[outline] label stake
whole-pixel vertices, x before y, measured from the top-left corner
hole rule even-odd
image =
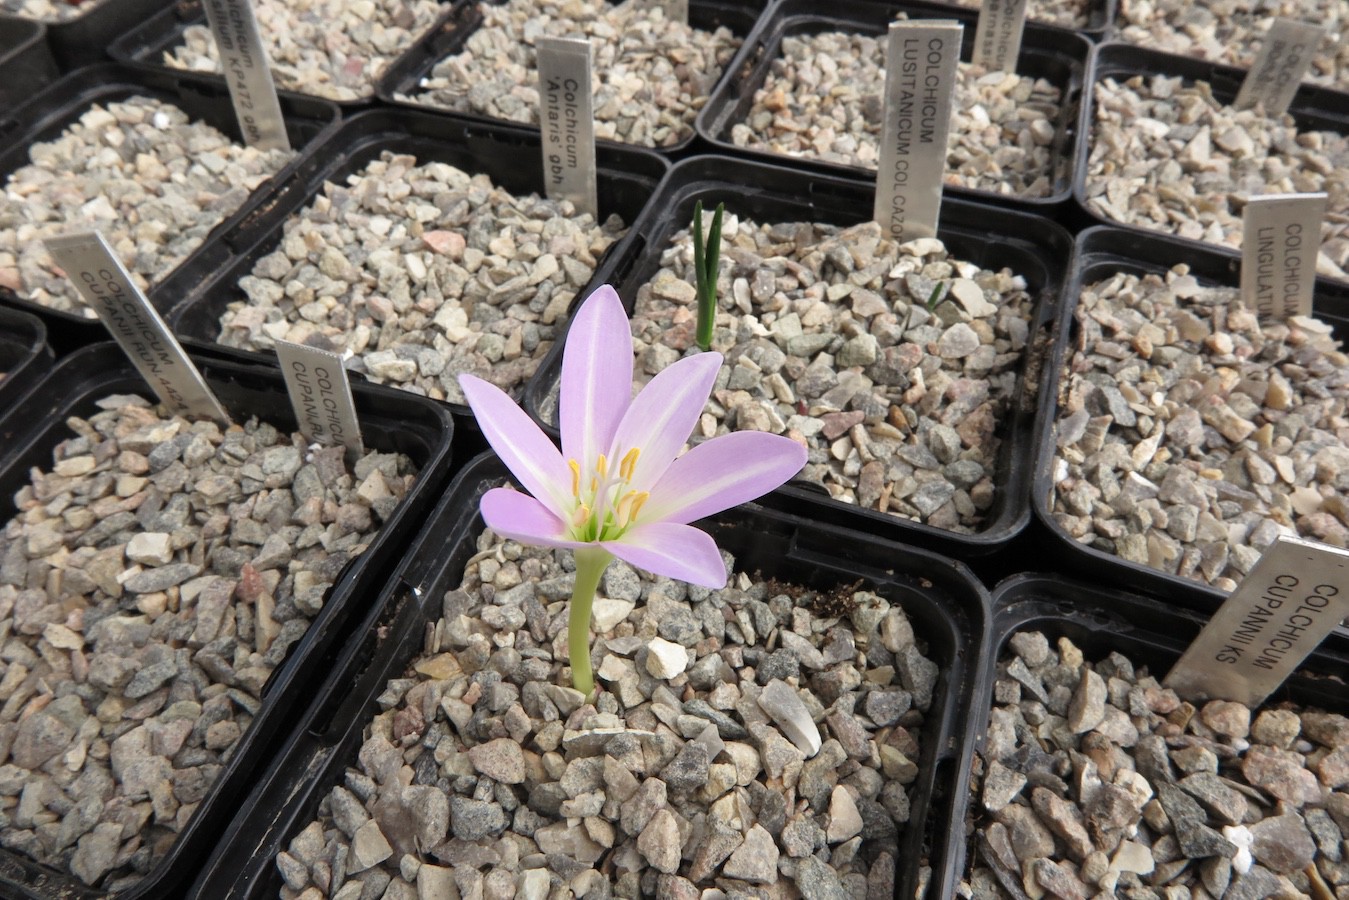
[[[343,366],[341,356],[332,352],[290,342],[277,340],[275,347],[299,430],[309,441],[329,446],[345,446],[349,460],[358,458],[364,451],[361,433],[347,371]]]
[[[535,44],[539,82],[544,178],[546,194],[550,199],[570,199],[577,208],[598,218],[597,181],[591,77],[591,50],[589,41],[583,38],[540,37]]]
[[[1185,699],[1226,699],[1256,707],[1276,689],[1349,613],[1349,551],[1296,537],[1280,536],[1216,613],[1165,678],[1165,683]]]
[[[873,217],[891,238],[900,242],[936,235],[942,196],[948,134],[963,27],[959,22],[923,20],[891,22],[888,34],[883,122]]]
[[[153,306],[135,284],[119,258],[98,231],[64,235],[44,240],[46,248],[105,326],[164,405],[174,414],[210,417],[228,426],[230,418],[199,372]]]
[[[1321,241],[1321,224],[1326,214],[1328,199],[1327,193],[1263,195],[1249,198],[1243,212],[1241,295],[1243,302],[1265,320],[1275,321],[1296,315],[1312,315],[1317,256]]]
[[[984,0],[978,20],[972,58],[974,64],[983,66],[990,71],[1015,72],[1025,27],[1027,0]]]
[[[219,52],[222,67],[245,143],[264,149],[291,149],[272,75],[250,0],[203,0],[208,23]]]
[[[1275,18],[1245,79],[1234,102],[1234,106],[1241,109],[1263,104],[1266,115],[1272,117],[1280,116],[1288,110],[1317,49],[1324,38],[1324,29],[1319,26],[1283,18]]]

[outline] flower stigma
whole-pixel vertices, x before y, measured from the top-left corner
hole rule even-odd
[[[576,504],[569,521],[571,539],[586,542],[615,540],[634,524],[643,505],[649,497],[649,492],[633,489],[631,484],[640,454],[639,448],[633,446],[620,460],[616,473],[611,471],[605,454],[599,454],[593,474],[586,480],[581,465],[574,457],[566,462],[571,473],[571,492]],[[587,490],[581,491],[584,483]]]

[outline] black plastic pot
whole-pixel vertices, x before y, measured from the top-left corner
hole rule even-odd
[[[212,354],[257,361],[272,356],[218,345],[221,316],[229,303],[245,296],[236,283],[250,273],[258,260],[278,247],[286,218],[302,211],[322,189],[325,180],[339,183],[385,151],[414,154],[421,163],[436,161],[454,165],[470,173],[490,175],[494,183],[517,194],[544,193],[539,131],[523,127],[473,123],[438,114],[401,110],[375,110],[350,117],[327,142],[321,164],[290,180],[283,188],[283,196],[255,220],[226,239],[231,255],[208,285],[174,314],[169,323],[189,344]],[[669,168],[665,160],[653,152],[608,144],[597,146],[598,194],[601,218],[616,213],[629,223],[634,223]],[[602,258],[591,283],[598,284],[606,280],[621,240]],[[453,412],[469,421],[468,407],[451,403]]]
[[[366,447],[407,454],[418,466],[418,481],[365,553],[348,565],[331,589],[320,612],[263,689],[263,702],[250,727],[234,747],[224,769],[169,852],[149,874],[130,889],[115,894],[120,899],[183,897],[186,885],[218,842],[220,833],[293,720],[294,713],[311,694],[312,687],[344,650],[340,641],[370,595],[379,589],[388,570],[403,557],[405,548],[436,501],[448,471],[453,428],[447,411],[426,399],[372,385],[356,384],[353,389]],[[53,447],[71,434],[64,421],[70,416],[95,413],[95,401],[111,393],[134,393],[154,397],[115,345],[100,343],[67,356],[0,424],[0,433],[6,434],[4,455],[0,460],[0,518],[14,515],[14,492],[29,481],[30,466],[50,467]],[[255,415],[289,431],[296,425],[279,369],[197,360],[203,374],[225,407],[241,421]],[[35,900],[106,895],[86,888],[75,878],[0,849],[0,895]]]
[[[1105,78],[1123,81],[1138,75],[1180,77],[1189,85],[1202,80],[1211,86],[1214,99],[1223,104],[1233,103],[1247,73],[1244,69],[1112,42],[1095,49],[1089,86],[1081,102],[1076,164],[1072,190],[1076,205],[1092,224],[1106,224],[1145,235],[1165,235],[1177,246],[1179,254],[1214,249],[1221,245],[1181,237],[1155,229],[1123,223],[1102,216],[1087,205],[1088,158],[1092,147],[1095,116],[1094,86]],[[1349,135],[1349,105],[1346,93],[1306,84],[1298,89],[1288,112],[1295,120],[1299,131],[1326,131]]]
[[[396,99],[397,94],[414,95],[421,80],[444,58],[462,52],[464,43],[482,24],[481,3],[471,1],[456,3],[434,30],[427,34],[386,71],[380,82],[378,93],[381,100],[394,106],[443,112],[473,121],[500,123],[506,121],[478,114]],[[689,21],[692,26],[709,31],[723,25],[742,40],[750,33],[764,8],[762,0],[692,0],[689,4]],[[690,137],[675,144],[653,149],[671,156],[679,156],[690,147],[697,135],[690,122]],[[729,64],[719,83],[731,69]]]
[[[196,25],[206,26],[207,20],[202,0],[157,0],[154,13],[138,17],[108,48],[108,54],[119,62],[154,71],[181,74],[185,70],[168,66],[163,62],[164,54],[183,44],[186,28]],[[374,79],[369,93],[353,100],[323,100],[353,111],[366,108],[375,98],[375,91],[380,79]],[[471,0],[441,0],[446,9]],[[223,83],[223,75],[208,72],[205,76]],[[431,27],[433,32],[441,26],[437,24]],[[441,12],[442,22],[448,12]],[[302,95],[319,99],[313,95]]]
[[[1096,227],[1083,232],[1077,239],[1072,273],[1065,290],[1065,301],[1060,314],[1062,323],[1045,366],[1046,381],[1034,427],[1034,464],[1032,504],[1046,536],[1045,551],[1057,568],[1100,583],[1104,580],[1128,590],[1167,598],[1172,603],[1209,614],[1215,611],[1227,594],[1213,587],[1119,558],[1115,554],[1078,543],[1053,519],[1053,468],[1057,450],[1055,438],[1062,381],[1076,342],[1075,310],[1083,287],[1121,272],[1133,274],[1163,273],[1183,261],[1201,283],[1238,288],[1240,283],[1240,256],[1210,247],[1191,248],[1159,234],[1109,227]],[[1336,339],[1349,340],[1349,286],[1320,278],[1316,285],[1314,313],[1332,325]]]
[[[204,121],[242,144],[242,138],[228,93],[222,81],[194,75],[157,73],[108,64],[84,68],[59,80],[0,122],[0,137],[7,147],[0,154],[0,176],[7,177],[29,162],[29,148],[33,143],[54,140],[93,105],[120,101],[135,96],[147,96],[179,107],[194,119]],[[201,246],[150,288],[149,298],[161,313],[170,310],[228,255],[228,247],[216,240],[234,225],[250,218],[288,176],[308,171],[313,162],[307,151],[320,145],[319,138],[335,124],[338,112],[333,104],[304,97],[283,94],[282,101],[289,137],[298,155],[211,232]],[[43,307],[0,288],[0,301],[34,314],[46,321],[53,346],[60,352],[107,338],[96,319]],[[72,221],[72,231],[81,226]]]
[[[126,30],[163,7],[169,0],[98,0],[87,4],[89,8],[72,18],[64,21],[49,20],[45,22],[52,50],[63,71],[68,71],[91,64],[106,61],[109,44]]]
[[[52,366],[53,354],[46,341],[46,329],[41,320],[17,311],[0,307],[0,375],[0,421],[4,418],[6,411]],[[0,431],[0,442],[8,443],[9,434]]]
[[[485,455],[468,464],[429,519],[420,539],[369,611],[355,638],[347,644],[280,756],[243,804],[232,826],[195,885],[197,898],[259,898],[276,896],[281,884],[274,857],[315,815],[319,803],[352,763],[388,678],[398,677],[423,649],[426,630],[441,614],[443,593],[458,586],[482,526],[477,504],[484,491],[506,481],[505,471],[494,457]],[[923,733],[919,780],[912,789],[913,822],[923,824],[901,831],[896,897],[913,897],[920,858],[931,862],[933,884],[946,884],[957,870],[953,842],[960,837],[959,820],[951,818],[952,803],[960,798],[947,787],[968,765],[968,741],[963,739],[973,675],[984,651],[987,594],[960,563],[748,505],[720,514],[702,523],[744,568],[817,589],[864,579],[869,587],[904,608],[943,673]]]
[[[5,72],[5,80],[0,86],[0,114],[4,114],[60,75],[47,38],[47,27],[40,22],[0,15],[0,70]]]
[[[1162,600],[1151,599],[1085,582],[1076,582],[1045,574],[1024,574],[1008,578],[993,590],[993,637],[975,704],[973,731],[980,751],[987,728],[998,664],[1012,635],[1024,631],[1040,631],[1053,643],[1061,636],[1072,641],[1089,661],[1100,660],[1117,651],[1161,680],[1207,622],[1207,616],[1178,608]],[[1349,644],[1324,645],[1265,702],[1272,704],[1285,701],[1342,713],[1346,710],[1345,680],[1349,680]],[[967,871],[977,855],[978,819],[971,787],[971,772],[968,768],[956,773],[958,792],[966,806],[961,844],[961,871]],[[968,834],[973,844],[965,847],[964,834]]]
[[[747,118],[757,90],[763,85],[785,37],[838,31],[884,37],[889,23],[901,12],[911,19],[951,18],[964,24],[961,57],[966,62],[972,56],[978,11],[934,4],[880,2],[876,0],[835,0],[824,9],[809,0],[780,0],[765,14],[731,63],[731,76],[720,83],[697,118],[697,132],[719,152],[831,174],[875,177],[872,169],[736,146],[730,139],[731,127]],[[1016,72],[1021,75],[1046,80],[1061,90],[1061,105],[1052,152],[1051,192],[1042,198],[947,186],[947,193],[1033,209],[1049,209],[1065,203],[1071,195],[1074,178],[1076,126],[1088,73],[1088,59],[1092,46],[1084,37],[1055,28],[1031,24],[1026,27]]]
[[[857,529],[886,539],[907,542],[968,561],[1003,548],[1029,521],[1029,465],[1033,451],[1032,422],[1041,375],[1041,355],[1048,351],[1072,244],[1068,233],[1051,221],[1027,213],[996,208],[949,196],[943,203],[939,235],[953,256],[994,270],[1006,267],[1025,278],[1036,303],[1030,324],[1030,335],[1013,408],[998,429],[1003,445],[994,478],[998,490],[984,528],[976,534],[962,534],[836,501],[816,487],[789,485],[760,500],[766,506],[803,515],[836,527]],[[672,236],[692,222],[693,206],[699,199],[708,210],[724,200],[732,213],[761,222],[817,221],[849,226],[870,219],[874,189],[871,183],[724,157],[704,156],[677,163],[611,270],[614,285],[630,308],[639,287],[655,275]],[[526,407],[542,423],[554,422],[556,389],[564,341],[561,337],[526,390]]]

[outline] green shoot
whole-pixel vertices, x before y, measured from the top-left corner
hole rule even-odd
[[[717,280],[721,242],[722,219],[725,205],[719,202],[714,212],[711,225],[705,243],[703,233],[703,210],[701,200],[695,202],[693,229],[696,293],[698,308],[696,342],[703,351],[710,351],[717,307]]]
[[[932,313],[940,303],[949,298],[949,293],[945,282],[938,282],[935,286],[927,301],[926,306],[927,310]],[[948,294],[945,298],[942,295]]]

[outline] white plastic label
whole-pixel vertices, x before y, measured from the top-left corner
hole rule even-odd
[[[958,22],[925,20],[893,22],[889,28],[886,62],[887,71],[874,217],[890,237],[900,242],[936,235],[941,203],[949,127],[963,28]]]
[[[598,217],[597,185],[591,83],[591,50],[589,41],[582,38],[560,38],[540,37],[536,42],[544,175],[546,194],[550,199],[569,199],[581,210]]]
[[[1241,87],[1234,104],[1238,108],[1250,108],[1262,103],[1267,116],[1280,116],[1288,110],[1316,51],[1324,37],[1324,29],[1319,26],[1283,18],[1275,18]]]
[[[1349,551],[1295,537],[1281,536],[1273,543],[1168,674],[1164,683],[1186,699],[1226,699],[1256,707],[1273,692],[1349,613]]]
[[[203,0],[210,29],[215,40],[239,124],[246,144],[264,149],[291,149],[267,56],[249,0]]]
[[[157,312],[135,284],[120,260],[98,232],[65,235],[44,240],[46,248],[164,404],[171,412],[188,416],[206,416],[228,424],[229,416]]]
[[[1263,195],[1250,198],[1244,208],[1241,277],[1241,297],[1247,306],[1256,310],[1261,318],[1272,321],[1312,313],[1317,258],[1321,241],[1321,224],[1326,214],[1328,195],[1324,193]]]
[[[299,430],[308,440],[325,445],[346,447],[349,455],[358,456],[364,452],[358,419],[347,373],[338,354],[286,341],[277,341],[275,347]]]
[[[992,71],[1015,72],[1025,27],[1027,0],[984,0],[979,16],[971,62]]]

